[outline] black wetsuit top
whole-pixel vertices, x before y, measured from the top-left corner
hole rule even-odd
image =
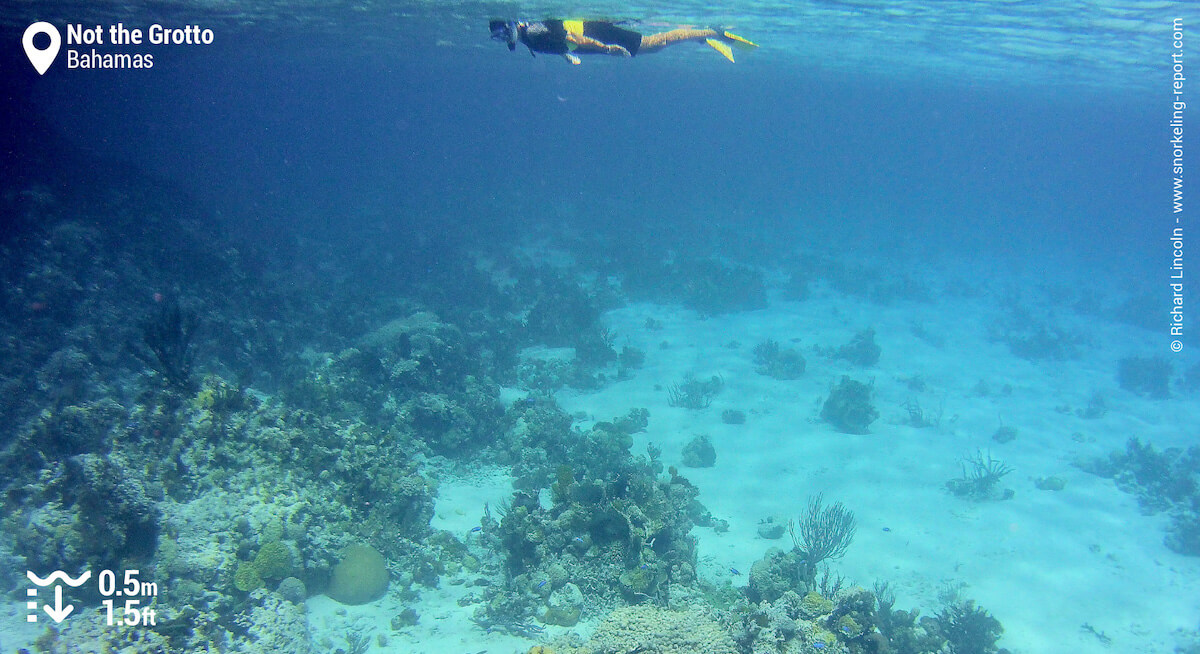
[[[567,40],[568,32],[563,20],[549,19],[543,21],[530,23],[520,30],[520,39],[531,51],[549,54],[566,54],[572,50],[571,45]],[[583,35],[594,39],[608,45],[619,45],[625,48],[632,56],[637,54],[641,43],[640,33],[625,29],[606,21],[582,21]]]

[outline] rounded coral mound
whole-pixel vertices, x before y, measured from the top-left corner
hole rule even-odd
[[[380,598],[385,594],[389,583],[389,574],[384,557],[370,545],[356,544],[346,548],[342,559],[333,569],[331,579],[326,594],[333,599],[344,604],[353,605],[365,604]]]
[[[672,611],[646,605],[618,608],[602,621],[587,644],[589,649],[597,654],[612,654],[635,651],[650,651],[662,654],[736,654],[737,650],[730,636],[718,623],[697,611]]]

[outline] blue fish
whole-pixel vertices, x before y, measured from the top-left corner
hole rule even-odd
[[[483,527],[479,526],[474,526],[470,531],[471,533],[475,533],[481,531]]]
[[[735,568],[731,567],[729,570],[732,574],[736,576],[740,576],[741,572]]]

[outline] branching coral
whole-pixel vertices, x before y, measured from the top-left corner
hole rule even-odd
[[[668,402],[670,406],[692,409],[703,409],[709,407],[716,394],[722,389],[724,382],[720,376],[713,375],[709,380],[702,381],[689,374],[680,385],[671,385],[668,389],[669,398]]]
[[[791,531],[794,546],[804,552],[809,565],[814,566],[823,561],[843,557],[852,541],[856,530],[856,522],[853,512],[847,509],[840,501],[823,508],[823,494],[818,494],[810,499],[807,510],[801,515],[799,525],[800,536],[797,538],[794,527]]]
[[[189,390],[192,382],[192,368],[194,357],[193,342],[200,318],[194,312],[183,309],[174,302],[162,307],[158,314],[147,320],[142,327],[142,348],[134,348],[133,352],[143,363],[159,374],[168,386],[177,390]]]
[[[992,458],[990,454],[981,451],[972,456],[964,457],[961,463],[963,473],[961,477],[948,481],[945,486],[955,495],[978,501],[993,499],[1008,499],[1013,495],[1011,490],[1000,491],[997,486],[1003,477],[1012,472],[1011,468],[1000,461]]]
[[[794,544],[791,557],[797,579],[810,589],[815,585],[818,565],[823,561],[843,557],[853,539],[856,529],[856,521],[853,514],[840,501],[823,508],[823,494],[818,494],[810,499],[807,510],[801,515],[798,525],[799,537],[796,532],[797,523],[789,523],[789,532]]]
[[[783,347],[776,341],[768,339],[755,347],[753,351],[756,372],[776,379],[785,380],[797,379],[805,373],[806,362],[803,356],[796,349]]]
[[[973,601],[957,602],[946,607],[937,616],[938,625],[942,634],[948,641],[949,651],[955,654],[991,654],[997,651],[996,642],[1003,633],[1003,626],[984,609],[975,605]]]

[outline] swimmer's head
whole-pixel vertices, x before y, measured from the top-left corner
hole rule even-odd
[[[505,42],[510,51],[515,50],[519,36],[518,32],[519,25],[516,21],[496,20],[490,20],[489,25],[491,35],[491,39]]]

